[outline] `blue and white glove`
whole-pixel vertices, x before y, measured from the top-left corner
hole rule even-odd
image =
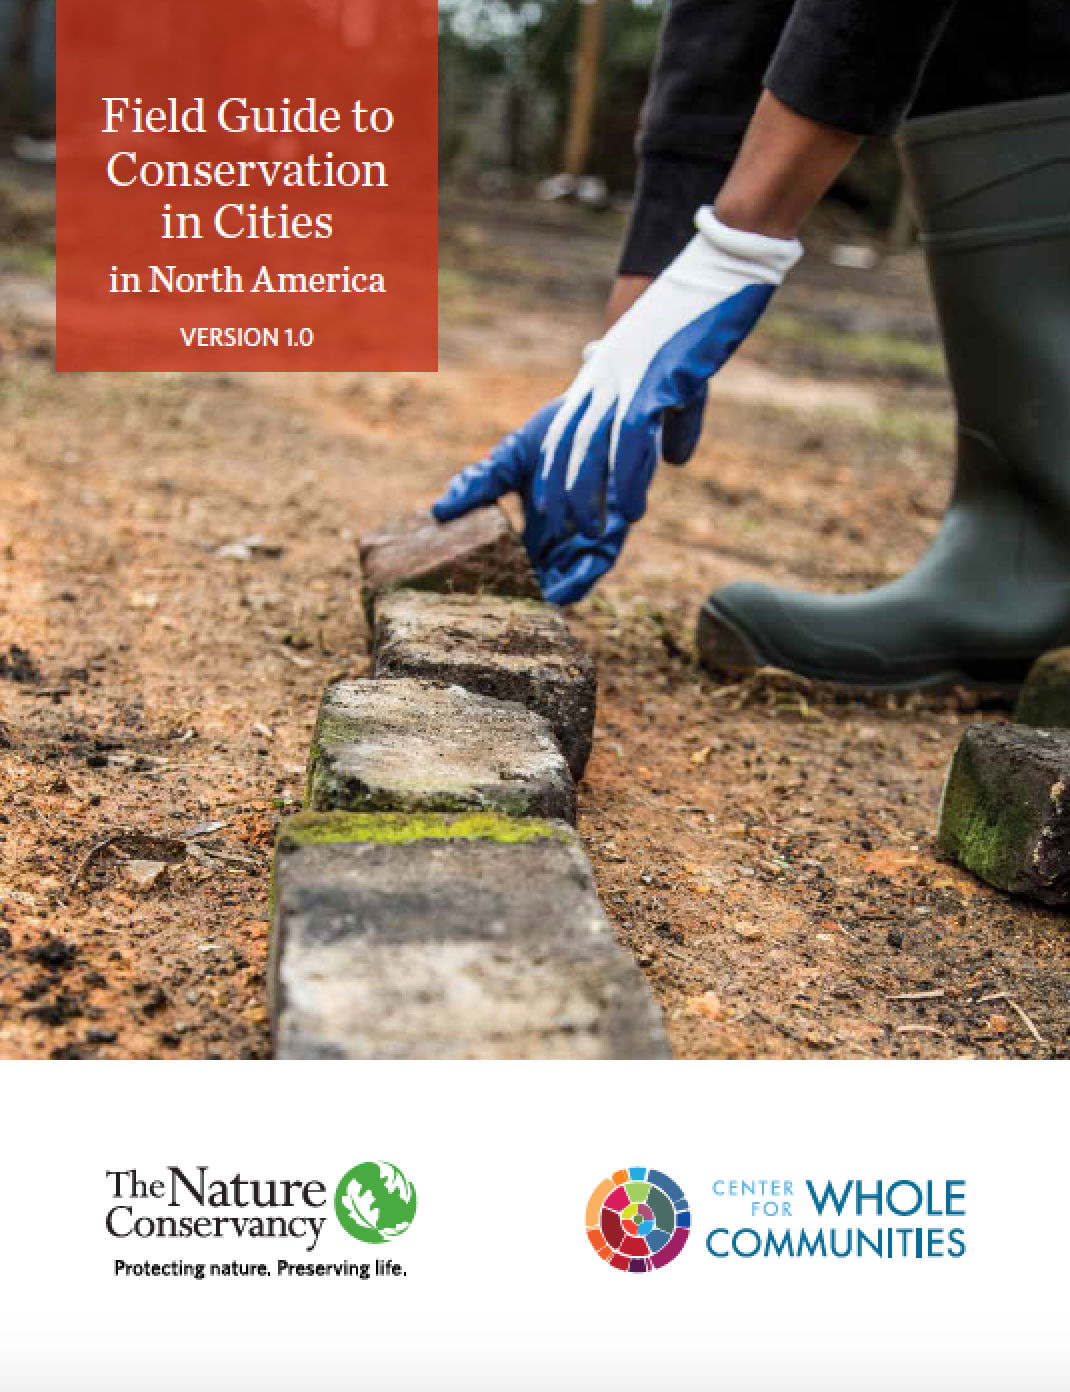
[[[531,496],[545,435],[562,405],[557,399],[541,409],[527,424],[501,442],[488,457],[454,477],[444,495],[432,506],[433,515],[441,522],[450,521],[515,491],[521,498],[525,515],[524,541],[546,601],[562,605],[572,604],[583,598],[617,561],[630,529],[611,494],[607,500],[605,527],[595,540],[571,530],[555,532],[546,516],[535,509]],[[684,464],[694,450],[700,431],[704,397],[666,422],[665,441],[666,458]]]
[[[574,528],[589,537],[598,537],[608,525],[612,508],[629,525],[643,517],[649,486],[664,446],[660,430],[674,408],[701,408],[709,379],[723,366],[756,325],[776,289],[803,254],[801,244],[729,228],[718,221],[711,208],[701,208],[694,218],[698,235],[597,345],[567,392],[543,442],[533,496],[534,504],[554,536]]]

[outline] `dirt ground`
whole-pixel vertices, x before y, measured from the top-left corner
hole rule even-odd
[[[264,988],[270,851],[278,818],[297,806],[317,699],[326,680],[366,669],[354,537],[390,515],[428,503],[454,468],[469,462],[565,383],[582,344],[597,331],[619,224],[572,210],[446,201],[443,226],[442,371],[438,376],[58,376],[53,370],[46,257],[32,242],[38,203],[19,219],[8,170],[0,294],[0,1057],[265,1058],[269,1050]],[[764,577],[827,590],[871,585],[907,567],[936,529],[945,492],[952,420],[918,258],[907,254],[868,272],[833,267],[828,250],[847,230],[826,215],[812,236],[812,254],[761,334],[718,384],[699,456],[686,471],[662,470],[649,514],[615,575],[571,619],[597,655],[602,683],[595,753],[581,796],[581,823],[608,911],[663,1002],[678,1057],[907,1058],[1066,1056],[1070,1039],[1070,936],[1065,918],[999,896],[940,858],[933,836],[944,771],[965,722],[1006,717],[962,699],[839,699],[774,673],[727,685],[702,674],[690,655],[695,610],[710,588],[735,577]],[[151,886],[136,882],[136,860],[168,864]]]

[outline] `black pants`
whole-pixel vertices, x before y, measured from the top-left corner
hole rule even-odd
[[[867,136],[892,134],[908,115],[927,115],[1070,91],[1070,0],[670,0],[638,140],[639,170],[635,208],[620,262],[623,274],[657,275],[692,237],[694,210],[714,199],[736,155],[764,85],[790,108],[816,121]]]

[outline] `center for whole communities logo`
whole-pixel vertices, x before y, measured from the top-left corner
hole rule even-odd
[[[342,1227],[353,1237],[365,1243],[383,1244],[405,1233],[411,1225],[417,1208],[416,1190],[399,1168],[388,1162],[362,1162],[346,1173],[337,1186],[335,1196],[335,1212]]]
[[[596,1187],[588,1203],[586,1217],[587,1237],[598,1256],[614,1269],[636,1273],[648,1272],[666,1266],[680,1254],[690,1234],[691,1215],[686,1197],[679,1186],[660,1170],[630,1167],[615,1172]]]

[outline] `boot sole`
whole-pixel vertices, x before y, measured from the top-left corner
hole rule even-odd
[[[932,673],[922,677],[880,679],[807,667],[804,663],[786,669],[777,658],[762,651],[752,638],[730,620],[710,601],[706,601],[699,613],[696,640],[701,663],[709,671],[743,678],[761,669],[788,671],[827,686],[854,694],[863,691],[885,694],[898,694],[919,691],[937,695],[963,689],[996,698],[1013,699],[1020,690],[1021,682],[996,682],[980,680],[961,670]]]

